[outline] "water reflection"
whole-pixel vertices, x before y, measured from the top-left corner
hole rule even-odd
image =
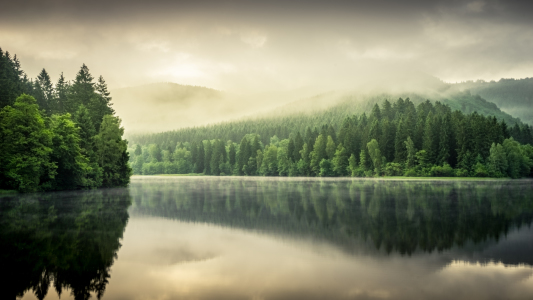
[[[25,195],[0,198],[0,256],[4,272],[11,275],[2,284],[2,293],[29,299],[58,299],[53,290],[64,298],[87,299],[90,295],[107,299],[410,299],[531,299],[533,295],[533,221],[532,181],[490,181],[484,182],[348,180],[196,177],[134,177],[129,189]]]
[[[394,181],[372,180],[313,180],[205,178],[169,178],[139,177],[130,189],[135,203],[130,211],[134,215],[151,215],[188,221],[212,223],[226,226],[263,231],[297,237],[310,237],[330,242],[350,253],[389,254],[393,252],[408,255],[419,252],[453,250],[465,257],[475,258],[477,262],[501,261],[505,264],[533,264],[533,241],[521,238],[511,246],[504,245],[494,249],[500,239],[508,234],[510,230],[530,225],[533,219],[533,187],[531,181]]]
[[[110,275],[110,269],[114,262],[128,218],[127,208],[131,203],[128,189],[111,189],[105,190],[0,196],[0,257],[3,276],[2,293],[12,299],[23,296],[27,291],[31,291],[39,299],[45,299],[52,285],[59,296],[68,289],[75,299],[88,299],[93,293],[99,300],[105,291]]]

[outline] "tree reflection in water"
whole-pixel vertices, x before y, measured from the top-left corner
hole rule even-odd
[[[128,189],[103,189],[99,190],[3,196],[0,200],[0,253],[3,273],[8,275],[4,277],[2,293],[11,297],[22,297],[27,290],[32,290],[38,299],[45,299],[51,284],[60,296],[65,289],[69,289],[75,299],[88,299],[93,292],[100,300],[108,283],[110,267],[113,265],[128,218],[127,209],[131,202]]]
[[[160,178],[141,177],[134,180],[131,190],[134,201],[131,214],[153,215],[189,221],[213,223],[228,226],[295,235],[309,235],[330,241],[349,251],[355,251],[355,245],[363,241],[372,245],[372,252],[378,249],[387,253],[396,252],[410,256],[416,251],[430,252],[464,247],[466,243],[480,244],[489,240],[497,240],[508,233],[511,228],[531,224],[533,216],[533,186],[531,180],[517,181],[432,181],[344,180],[325,180],[261,178],[250,179],[201,177],[193,178]]]
[[[40,299],[44,298],[52,286],[60,295],[68,289],[75,299],[87,299],[93,294],[101,298],[105,290],[129,216],[134,217],[148,215],[191,222],[200,222],[263,232],[293,239],[310,238],[333,245],[348,253],[377,256],[395,253],[406,256],[413,256],[423,253],[448,251],[443,261],[501,262],[506,265],[533,264],[532,245],[528,236],[506,244],[497,242],[512,230],[533,223],[533,186],[531,180],[497,181],[399,181],[353,179],[327,180],[316,179],[193,177],[135,177],[129,189],[107,189],[86,191],[0,196],[0,257],[4,274],[10,274],[3,282],[3,294],[20,297],[30,290]],[[476,255],[484,249],[490,249],[488,256]]]

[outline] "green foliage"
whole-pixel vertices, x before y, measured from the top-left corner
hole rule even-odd
[[[305,116],[298,115],[277,123],[275,130],[262,120],[223,124],[168,133],[137,139],[144,148],[149,144],[141,142],[162,139],[163,143],[155,143],[159,148],[150,146],[155,153],[151,156],[163,155],[168,144],[190,145],[185,147],[193,154],[189,161],[192,168],[199,172],[216,175],[221,174],[278,176],[401,176],[499,176],[519,177],[531,173],[530,158],[502,171],[498,165],[502,159],[491,158],[491,143],[502,144],[507,136],[521,136],[522,140],[533,139],[531,127],[517,124],[508,130],[506,122],[500,122],[494,117],[486,117],[475,112],[466,115],[459,111],[452,111],[449,105],[438,102],[420,101],[417,106],[409,99],[400,98],[393,103],[385,100],[382,107],[374,102],[370,118],[365,114],[346,116],[340,124],[333,113],[331,121],[314,127],[306,126],[304,130],[302,124],[312,124]],[[523,150],[508,143],[508,149],[505,160],[509,157],[529,157]],[[239,145],[231,142],[221,143],[226,138],[240,141]],[[217,139],[201,139],[215,133]],[[205,145],[204,155],[196,154],[202,152]]]
[[[406,144],[407,152],[406,168],[412,168],[415,166],[416,154],[416,149],[414,145],[414,143],[410,137],[409,135],[407,139],[404,143]]]
[[[92,182],[88,182],[86,179],[87,174],[91,171],[88,158],[83,155],[80,143],[79,129],[71,119],[70,114],[62,115],[52,115],[51,128],[53,134],[52,141],[52,148],[51,159],[57,166],[56,174],[51,184],[51,188],[55,190],[64,189],[74,189],[82,187],[91,186]]]
[[[343,146],[341,142],[338,146],[333,159],[332,161],[333,165],[333,169],[337,175],[342,176],[347,176],[349,173],[349,159],[348,152]]]
[[[277,176],[278,174],[278,159],[277,161],[278,153],[278,148],[274,145],[266,146],[263,156],[260,169],[260,174],[266,176]]]
[[[403,175],[402,165],[398,163],[390,162],[391,163],[387,163],[385,167],[385,175],[388,176],[399,176]]]
[[[442,166],[435,166],[431,167],[430,171],[430,175],[436,177],[452,177],[456,174],[455,173],[454,169],[448,164],[446,163]],[[486,175],[484,176],[479,176],[482,177],[486,177]],[[479,173],[480,175],[483,173]]]
[[[95,136],[96,156],[98,164],[103,172],[103,180],[102,184],[104,187],[125,186],[129,183],[129,179],[131,175],[131,169],[128,163],[129,157],[127,150],[127,142],[122,139],[124,130],[120,125],[121,121],[118,117],[114,117],[110,115],[106,115],[103,119],[98,135]]]
[[[62,72],[54,87],[46,70],[42,69],[35,80],[31,80],[24,74],[16,57],[12,58],[8,52],[3,52],[0,48],[0,106],[2,117],[0,121],[2,138],[0,144],[0,186],[27,192],[33,191],[87,188],[91,187],[123,185],[127,184],[131,170],[129,166],[129,158],[124,146],[126,142],[122,140],[123,130],[114,130],[116,134],[110,135],[110,127],[101,132],[100,127],[104,122],[105,116],[114,114],[110,101],[111,96],[101,75],[95,84],[87,66],[83,65],[72,84],[66,81]],[[143,164],[146,160],[134,158],[131,162],[136,164],[136,170],[140,172]],[[121,144],[119,154],[115,153],[116,147],[112,147],[110,141],[104,140],[112,136],[115,144]],[[103,151],[111,150],[109,159],[102,159]],[[95,144],[97,134],[99,134],[98,145]]]
[[[322,160],[319,165],[320,165],[320,169],[319,176],[324,177],[332,177],[336,175],[334,169],[333,163],[328,159],[322,159]]]
[[[28,95],[24,94],[17,98],[13,106],[6,106],[0,112],[0,189],[14,189],[24,192],[31,192],[51,188],[51,182],[56,174],[57,165],[49,158],[53,151],[52,142],[53,134],[51,130],[46,126],[44,118],[42,117],[35,99]]]
[[[372,161],[373,167],[374,167],[374,171],[376,175],[380,175],[381,173],[382,164],[383,160],[382,161],[381,151],[380,151],[378,142],[374,139],[373,139],[368,143],[367,144],[368,152]]]
[[[532,166],[532,162],[524,151],[524,148],[516,141],[512,138],[504,140],[503,144],[504,152],[505,150],[508,166],[507,171],[507,175],[512,178],[518,178],[529,175]]]

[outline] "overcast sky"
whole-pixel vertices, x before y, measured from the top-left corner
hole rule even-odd
[[[364,80],[370,76],[392,72],[423,72],[451,82],[473,79],[496,80],[503,77],[533,77],[533,1],[417,1],[276,1],[224,1],[145,1],[137,0],[107,1],[55,0],[13,1],[1,0],[0,19],[0,47],[18,56],[29,77],[36,77],[41,68],[46,68],[55,81],[62,70],[68,79],[72,79],[82,63],[87,64],[94,76],[103,75],[111,88],[116,88],[163,81],[205,86],[223,90],[246,91],[287,90],[319,85],[340,86]]]

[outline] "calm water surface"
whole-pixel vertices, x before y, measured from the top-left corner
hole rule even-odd
[[[133,177],[130,188],[41,194],[0,196],[0,251],[3,273],[9,275],[1,283],[5,299],[137,299],[533,299],[533,180],[499,181],[425,181],[339,180],[214,177]]]

